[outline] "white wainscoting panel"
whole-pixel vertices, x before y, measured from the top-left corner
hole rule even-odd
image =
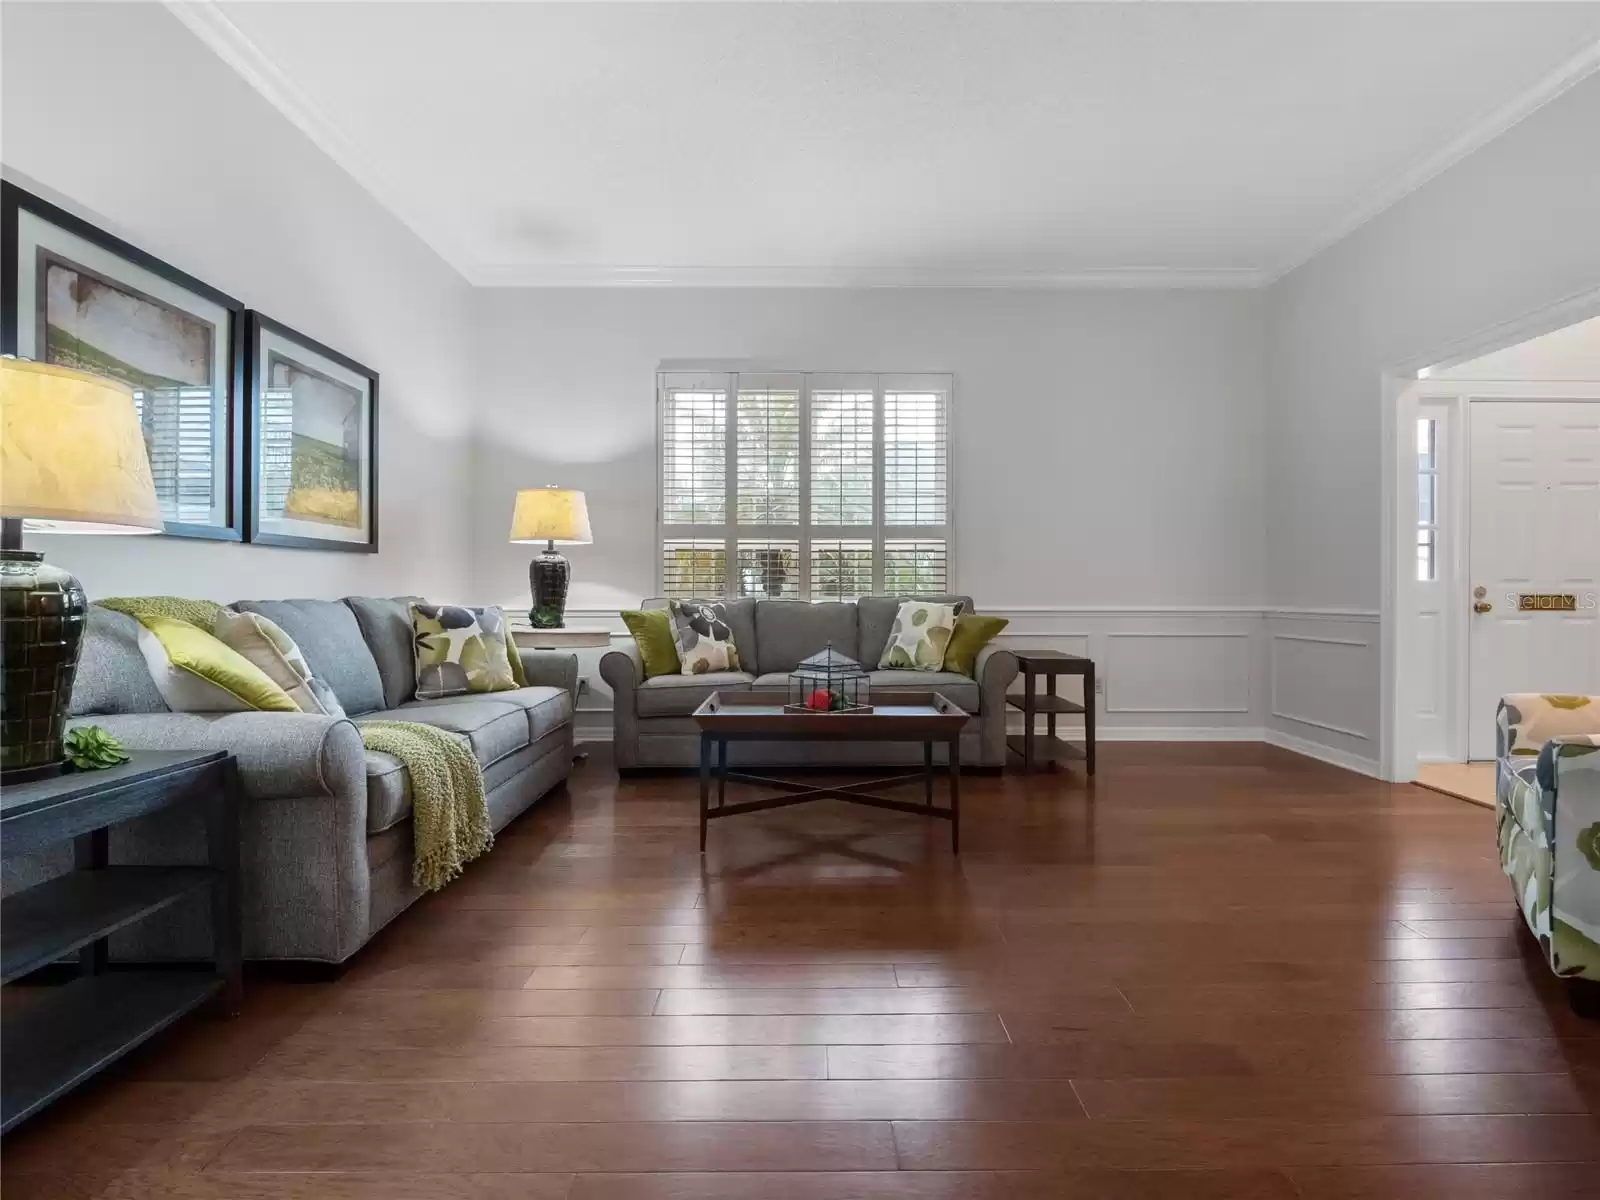
[[[1108,632],[1104,670],[1107,680],[1103,707],[1106,714],[1249,714],[1251,710],[1251,632],[1241,631],[1154,632]]]
[[[1268,710],[1265,724],[1270,742],[1374,775],[1379,774],[1380,698],[1377,691],[1380,628],[1376,614],[1334,615],[1267,613],[1264,620],[1268,659]]]

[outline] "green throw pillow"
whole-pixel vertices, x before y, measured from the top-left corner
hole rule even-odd
[[[947,646],[943,663],[943,670],[973,677],[977,654],[1009,624],[1009,619],[975,614],[969,614],[956,617],[954,630]]]
[[[157,689],[172,712],[301,711],[292,698],[260,668],[212,634],[185,620],[142,613],[135,618],[141,623],[137,644]]]
[[[638,645],[646,678],[680,674],[680,660],[673,633],[669,609],[625,611],[619,614]]]

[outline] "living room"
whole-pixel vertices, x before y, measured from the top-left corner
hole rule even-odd
[[[172,597],[255,610],[321,660],[284,601],[377,598],[350,619],[374,713],[399,719],[418,691],[409,598],[498,612],[523,692],[561,693],[559,737],[530,714],[512,765],[483,764],[495,845],[438,889],[415,888],[409,831],[328,869],[374,877],[372,911],[327,913],[327,947],[263,950],[263,923],[321,893],[258,841],[316,847],[315,825],[205,713],[75,704],[72,725],[100,724],[131,751],[239,752],[244,873],[239,1016],[192,1013],[6,1135],[5,1187],[20,1196],[1376,1196],[1586,1194],[1600,1151],[1593,1115],[1600,1026],[1568,1008],[1600,966],[1561,970],[1488,811],[1415,787],[1413,500],[1418,377],[1600,315],[1600,7],[1592,4],[51,4],[0,7],[0,156],[8,191],[237,301],[241,353],[265,361],[274,332],[369,380],[359,547],[274,543],[249,481],[264,471],[246,418],[262,387],[237,377],[217,465],[236,455],[237,502],[216,536],[23,536],[90,599]],[[748,803],[780,767],[693,716],[731,685],[700,687],[682,711],[641,704],[652,673],[625,618],[662,597],[737,602],[957,599],[934,622],[1003,618],[980,651],[998,689],[957,736],[917,734],[879,767],[929,765],[929,809],[961,799],[960,822],[861,807],[863,773],[785,778],[792,809],[719,815],[706,792]],[[793,396],[794,465],[822,461],[819,396],[866,396],[866,521],[817,516],[818,474],[794,474],[794,520],[663,515],[674,462],[662,412],[675,394]],[[937,565],[894,587],[882,422],[890,395],[937,396],[936,517],[910,525]],[[830,645],[858,661],[885,711],[884,644],[861,607],[850,641],[808,633],[771,659],[759,622],[731,638],[772,708],[805,657]],[[589,538],[508,537],[519,494],[552,486],[582,493]],[[322,763],[355,756],[356,844],[375,842],[376,787],[355,726],[327,715]],[[563,539],[561,629],[530,627],[530,562]],[[717,424],[729,453],[686,469],[742,504],[742,426]],[[1045,726],[1099,757],[1042,768],[1006,743]],[[671,586],[672,546],[720,546],[692,590]],[[1514,692],[1600,691],[1600,647],[1585,685],[1529,679]],[[4,276],[13,323],[29,310],[11,241]],[[139,745],[146,718],[210,732]],[[145,954],[192,959],[178,921]],[[1091,712],[1024,708],[1035,685]],[[854,587],[818,567],[852,554],[865,566]],[[227,713],[227,721],[311,721],[302,713]]]

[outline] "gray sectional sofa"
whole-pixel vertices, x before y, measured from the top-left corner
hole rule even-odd
[[[613,691],[614,755],[619,770],[693,767],[699,763],[699,734],[691,714],[712,692],[787,691],[788,675],[805,658],[828,645],[868,667],[871,695],[892,691],[936,691],[972,715],[961,742],[962,763],[967,766],[998,769],[1005,765],[1006,692],[1019,670],[1013,653],[990,644],[979,653],[973,678],[954,673],[875,669],[903,599],[963,603],[963,612],[976,612],[968,596],[873,596],[850,602],[818,602],[743,599],[730,603],[729,620],[742,671],[699,675],[666,675],[645,679],[638,647],[631,639],[616,644],[601,660],[599,673]],[[730,763],[817,766],[895,765],[921,761],[921,746],[906,744],[846,742],[740,742],[729,746]],[[664,606],[667,600],[646,600],[646,609]]]
[[[136,644],[137,623],[130,617],[92,605],[72,700],[73,724],[98,723],[133,749],[227,749],[238,759],[243,795],[241,810],[245,957],[342,963],[420,895],[412,885],[411,792],[406,770],[395,757],[364,750],[357,727],[364,719],[414,720],[463,733],[484,768],[490,818],[496,832],[566,778],[570,771],[577,664],[572,654],[522,651],[528,686],[518,690],[417,702],[409,597],[340,600],[244,601],[232,607],[261,614],[281,626],[298,644],[314,674],[330,684],[349,718],[277,713],[188,714],[167,712]],[[192,814],[169,813],[112,830],[112,862],[204,862],[203,829]],[[142,923],[112,945],[114,952],[132,959],[201,957],[209,943],[208,915],[198,907]],[[34,864],[34,874],[50,871],[50,864]]]

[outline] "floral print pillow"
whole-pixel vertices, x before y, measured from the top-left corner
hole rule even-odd
[[[905,669],[932,672],[942,671],[946,649],[954,631],[959,605],[907,600],[899,609],[878,665],[879,669]]]
[[[670,606],[674,641],[679,654],[681,675],[693,675],[740,670],[740,660],[727,617],[727,604],[719,601],[673,600]]]
[[[416,699],[424,700],[464,694],[510,690],[517,687],[507,650],[504,616],[498,607],[473,609],[452,605],[411,604],[417,679]]]

